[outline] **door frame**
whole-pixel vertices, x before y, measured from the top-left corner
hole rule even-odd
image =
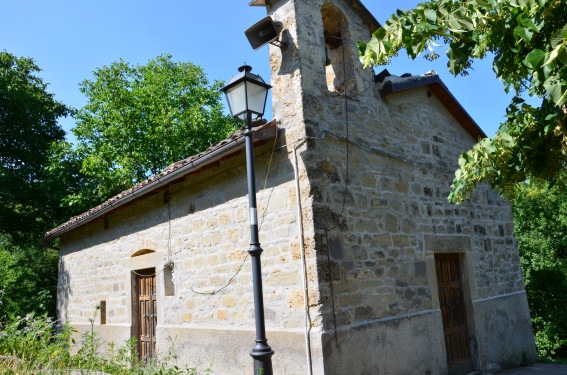
[[[474,333],[474,327],[471,326],[472,312],[470,308],[471,304],[466,265],[464,262],[464,254],[460,253],[453,252],[449,253],[435,253],[434,257],[435,275],[437,294],[441,316],[443,332],[443,345],[445,350],[449,375],[465,374],[474,370],[475,364],[475,353],[471,344],[471,333]],[[459,280],[452,280],[453,288],[458,282],[459,299],[458,303],[461,311],[461,320],[464,325],[465,340],[464,347],[468,357],[454,363],[449,363],[449,348],[445,339],[446,333],[445,321],[447,320],[444,313],[440,288],[440,277],[438,263],[444,259],[453,263]]]
[[[157,303],[157,285],[156,268],[145,268],[147,269],[133,270],[131,273],[131,286],[132,312],[131,337],[137,340],[137,345],[138,358],[145,360],[154,357],[157,347],[157,337],[156,333],[158,308]],[[155,324],[151,328],[150,337],[153,342],[153,345],[151,345],[150,354],[147,358],[143,358],[142,354],[141,331],[140,300],[139,291],[141,278],[153,275],[155,293],[150,293],[150,301],[155,301],[150,304],[150,312],[153,316],[150,318],[155,318],[156,320]]]

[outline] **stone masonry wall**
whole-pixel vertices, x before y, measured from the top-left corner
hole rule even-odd
[[[170,347],[169,336],[174,340],[176,349],[183,352],[183,361],[213,366],[215,373],[239,373],[240,365],[244,373],[252,363],[248,355],[254,344],[254,314],[250,260],[247,256],[249,237],[248,209],[244,157],[242,153],[170,187],[167,191],[151,196],[108,216],[106,230],[102,220],[63,236],[61,245],[59,311],[63,320],[82,330],[89,329],[96,305],[103,299],[107,305],[107,325],[101,325],[99,314],[94,319],[95,327],[106,340],[121,343],[131,336],[132,311],[130,294],[132,270],[154,267],[157,271],[158,349],[164,352]],[[292,167],[285,149],[275,148],[265,189],[263,189],[273,144],[268,144],[256,150],[256,167],[261,244],[264,250],[262,257],[266,325],[270,345],[270,332],[279,332],[274,336],[275,346],[280,353],[299,351],[298,355],[274,357],[274,363],[281,367],[300,368],[289,373],[301,373],[305,356],[302,329],[304,323],[302,277],[297,233],[295,188]],[[170,262],[174,263],[174,296],[165,296],[162,270]],[[144,249],[156,252],[132,258],[133,254]],[[192,334],[203,338],[198,342],[189,342]],[[201,351],[206,340],[212,351]],[[169,202],[164,204],[164,193],[169,197]],[[232,362],[222,359],[230,356]]]
[[[285,48],[270,46],[273,110],[280,132],[265,189],[258,194],[266,324],[269,343],[276,351],[273,366],[289,374],[306,374],[303,326],[305,322],[300,254],[306,255],[311,347],[314,374],[371,373],[445,373],[446,361],[434,263],[435,253],[456,252],[461,256],[474,366],[478,369],[494,369],[524,350],[531,354],[529,319],[508,204],[482,184],[471,201],[461,206],[449,205],[446,200],[458,155],[472,146],[475,141],[425,87],[381,98],[371,69],[364,70],[357,59],[356,41],[370,38],[370,31],[347,0],[272,0],[266,10],[281,27]],[[102,219],[63,236],[61,248],[59,310],[63,319],[86,330],[97,302],[107,301],[107,323],[102,327],[96,317],[93,323],[109,340],[130,338],[132,270],[156,267],[158,284],[158,348],[165,350],[170,336],[186,361],[212,367],[215,373],[248,373],[254,331],[250,263],[246,256],[249,241],[244,158],[241,153],[156,194],[109,215],[106,226]],[[333,53],[333,66],[325,68],[325,46],[323,10],[326,17],[336,11],[347,23],[333,26],[345,40]],[[300,250],[292,162],[295,149],[297,153],[305,248]],[[267,144],[256,150],[257,186],[262,189],[273,145]],[[173,261],[175,294],[166,296],[162,269]],[[514,342],[507,351],[498,348],[490,334]],[[146,249],[156,252],[132,258],[133,253]],[[498,314],[498,325],[490,325],[489,314]],[[513,323],[523,328],[516,333],[508,329]],[[510,312],[511,305],[521,306],[518,311]],[[399,354],[412,360],[399,361]]]
[[[447,204],[447,197],[459,154],[469,149],[475,141],[426,87],[419,88],[381,98],[371,69],[363,70],[357,58],[355,41],[369,39],[370,31],[347,2],[338,0],[292,1],[271,1],[267,12],[282,25],[286,49],[270,47],[273,83],[274,113],[289,134],[301,128],[312,138],[298,151],[309,182],[309,196],[303,203],[313,211],[315,263],[311,265],[318,275],[319,293],[310,303],[318,305],[322,326],[325,373],[338,374],[353,352],[357,335],[365,336],[364,326],[379,336],[379,325],[396,320],[401,324],[406,321],[422,319],[441,323],[434,260],[434,254],[452,252],[461,254],[470,325],[471,347],[477,348],[473,354],[476,368],[492,366],[481,362],[483,346],[476,339],[491,340],[475,331],[475,318],[480,327],[483,318],[475,313],[475,306],[489,300],[496,306],[504,299],[518,295],[525,296],[509,206],[485,185],[479,185],[471,201],[459,206]],[[423,371],[442,372],[445,353],[441,327],[416,331],[409,325],[385,338],[383,350],[368,349],[369,356],[380,354],[381,358],[395,357],[407,344],[426,345],[431,349],[417,362],[436,357],[436,365]],[[335,71],[351,78],[347,86],[329,85],[329,67],[325,68],[324,16],[329,9],[338,12],[348,21],[341,27],[343,62],[338,64],[334,53]],[[521,334],[519,346],[530,352],[529,312],[525,308],[521,314],[525,331]],[[411,370],[386,359],[381,368],[388,373],[403,373]],[[510,313],[504,313],[509,316],[501,321],[503,329],[517,319]]]

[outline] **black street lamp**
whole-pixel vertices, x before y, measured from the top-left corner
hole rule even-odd
[[[259,242],[256,197],[253,145],[251,126],[252,116],[261,117],[264,112],[268,91],[271,87],[260,76],[250,73],[252,69],[249,65],[243,65],[238,69],[240,73],[232,77],[230,81],[222,90],[226,95],[227,100],[232,116],[246,122],[245,139],[247,174],[250,220],[250,231],[251,239],[248,251],[251,256],[256,330],[256,343],[250,354],[254,360],[254,375],[273,375],[271,358],[274,352],[268,344],[265,332],[265,325],[260,255],[263,251]]]

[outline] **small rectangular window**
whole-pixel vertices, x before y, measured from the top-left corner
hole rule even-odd
[[[173,263],[169,263],[165,265],[164,270],[164,278],[165,296],[174,296],[175,291],[174,282],[174,265]]]
[[[106,323],[106,302],[107,301],[104,300],[100,301],[100,323],[101,325],[105,325]]]

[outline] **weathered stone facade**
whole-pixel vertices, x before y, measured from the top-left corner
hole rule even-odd
[[[373,70],[363,70],[357,58],[355,41],[368,39],[375,22],[356,0],[272,0],[267,6],[268,14],[281,25],[285,48],[270,46],[274,117],[278,122],[278,135],[255,147],[258,198],[267,338],[274,351],[273,364],[276,374],[308,374],[305,327],[309,329],[310,358],[314,374],[446,374],[448,365],[436,266],[437,254],[458,254],[472,368],[487,373],[520,363],[522,356],[534,359],[535,351],[509,205],[487,187],[481,184],[470,201],[460,206],[448,204],[446,199],[459,154],[473,146],[477,134],[455,118],[455,110],[428,84],[419,84],[421,77],[375,79]],[[212,368],[215,374],[242,374],[251,372],[250,352],[254,337],[254,315],[250,264],[246,251],[249,241],[244,156],[242,152],[232,152],[117,208],[74,227],[50,234],[61,238],[58,310],[63,320],[80,329],[88,329],[97,303],[106,301],[106,321],[95,318],[95,326],[107,341],[121,342],[133,336],[133,281],[137,270],[155,269],[157,284],[157,350],[166,351],[172,343],[184,362]],[[409,83],[409,87],[383,95],[386,84]],[[300,203],[295,196],[294,153],[297,158]],[[308,284],[308,315],[304,308],[303,276]]]

